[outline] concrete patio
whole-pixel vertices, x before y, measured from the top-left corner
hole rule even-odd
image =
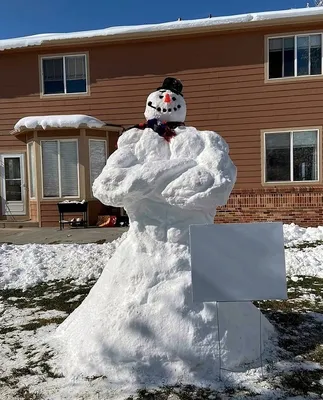
[[[85,229],[83,228],[66,228],[60,231],[58,228],[43,228],[26,227],[22,228],[0,228],[0,244],[6,243],[9,244],[15,244],[20,245],[29,243],[46,244],[77,243],[99,243],[110,242],[121,236],[129,228],[110,228],[112,227],[104,228],[90,227]]]

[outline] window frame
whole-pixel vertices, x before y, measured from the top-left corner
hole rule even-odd
[[[59,139],[44,139],[40,140],[40,152],[41,174],[42,197],[42,200],[47,200],[68,199],[80,199],[80,179],[79,146],[79,141],[77,138],[65,139],[67,138],[62,139],[58,138]],[[77,175],[78,191],[78,195],[68,196],[61,196],[61,180],[60,147],[60,142],[76,142],[77,154]],[[48,141],[54,142],[52,141],[58,142],[58,169],[59,177],[58,175],[59,181],[59,196],[55,197],[44,197],[44,189],[43,170],[43,166],[42,143],[45,142],[50,142]]]
[[[93,182],[91,185],[91,154],[90,149],[91,151],[90,142],[93,141],[101,141],[105,142],[105,151],[107,159],[108,159],[109,155],[108,150],[108,140],[105,138],[89,138],[88,141],[88,153],[89,171],[89,176],[90,196],[92,199],[96,199],[93,195],[92,186]]]
[[[266,35],[264,36],[265,42],[264,48],[265,50],[265,83],[282,82],[298,80],[319,79],[323,79],[323,33],[320,29],[320,31],[296,32],[291,32],[282,34]],[[290,37],[294,37],[294,76],[290,76],[275,78],[269,78],[269,49],[270,51],[269,40],[272,39],[283,39]],[[297,37],[305,37],[312,36],[315,35],[321,35],[321,73],[313,75],[297,75]]]
[[[37,197],[37,172],[36,165],[36,148],[35,141],[31,141],[27,143],[27,161],[28,181],[28,188],[29,198],[34,201]],[[31,177],[32,179],[33,177],[34,185],[34,192],[35,190],[34,196],[31,195],[32,181]],[[30,152],[34,154],[34,158],[33,160],[31,156],[30,158],[29,148],[31,145],[31,150]],[[32,178],[31,174],[31,164],[33,168],[34,175]]]
[[[76,53],[71,53],[53,54],[43,55],[39,56],[39,73],[40,93],[40,97],[49,98],[65,97],[82,96],[90,96],[90,90],[89,75],[90,77],[89,68],[89,52],[84,52]],[[64,89],[65,93],[58,93],[48,94],[44,93],[44,82],[43,59],[49,59],[70,57],[74,57],[76,56],[85,56],[85,65],[86,87],[86,91],[84,92],[66,93],[66,77],[65,62],[63,62],[64,84]]]
[[[302,186],[313,186],[322,184],[322,152],[320,148],[322,141],[322,127],[314,126],[316,127],[293,128],[273,129],[261,130],[261,180],[262,186],[295,186],[293,187]],[[291,133],[304,132],[307,131],[316,131],[317,135],[317,180],[297,181],[282,181],[266,182],[266,144],[265,135],[268,134]],[[290,164],[292,170],[293,166],[293,158],[291,158]],[[289,149],[292,153],[293,148]]]

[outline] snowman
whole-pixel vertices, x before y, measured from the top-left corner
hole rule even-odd
[[[84,301],[58,328],[55,338],[63,373],[71,377],[86,377],[105,376],[112,387],[172,384],[179,382],[200,385],[213,384],[219,371],[219,357],[217,341],[221,341],[222,365],[230,369],[259,358],[259,311],[250,303],[220,303],[218,310],[222,328],[218,331],[216,303],[192,303],[189,242],[188,238],[189,224],[212,224],[217,206],[225,205],[236,180],[236,169],[229,156],[228,144],[214,131],[200,131],[193,127],[185,127],[186,107],[180,80],[167,77],[161,86],[147,97],[145,113],[146,122],[135,126],[123,133],[118,140],[118,148],[109,158],[102,172],[93,185],[93,194],[104,204],[126,208],[130,221],[130,228],[122,238],[114,254],[107,262],[101,276]],[[273,331],[272,325],[262,316],[262,344],[266,345]]]

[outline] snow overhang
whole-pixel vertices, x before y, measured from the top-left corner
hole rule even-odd
[[[79,129],[83,128],[88,129],[95,129],[109,131],[122,131],[122,125],[110,124],[106,123],[96,118],[87,115],[77,114],[71,115],[60,115],[38,116],[33,116],[25,117],[21,119],[15,124],[14,129],[10,134],[17,135],[30,131],[38,130],[69,129]]]
[[[234,30],[275,26],[284,26],[294,24],[301,24],[317,22],[322,22],[323,16],[323,7],[311,7],[307,8],[286,10],[244,14],[238,15],[208,18],[195,20],[179,21],[156,24],[149,24],[145,25],[113,27],[97,30],[79,32],[50,34],[42,34],[10,39],[0,40],[0,50],[4,51],[34,47],[46,47],[74,45],[93,43],[111,42],[142,39],[167,36],[184,35],[217,31]]]

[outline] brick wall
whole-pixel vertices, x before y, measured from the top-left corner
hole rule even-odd
[[[306,227],[323,225],[323,187],[317,187],[279,188],[274,188],[239,190],[233,190],[233,191],[226,206],[217,208],[217,214],[215,218],[215,223],[253,222],[274,221],[281,221],[284,223],[294,223],[298,225]]]

